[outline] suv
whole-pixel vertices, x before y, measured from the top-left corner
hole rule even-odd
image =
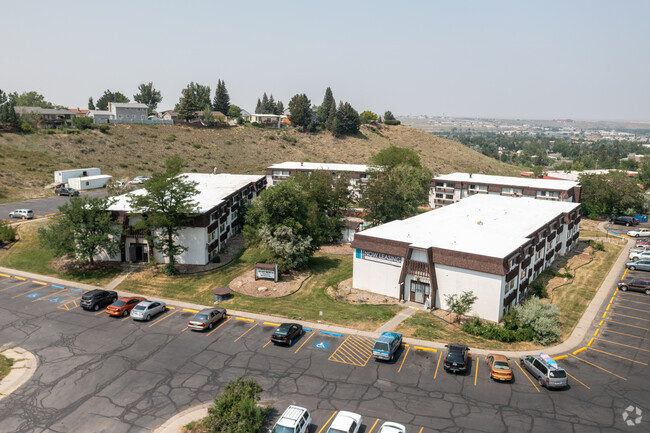
[[[81,298],[80,304],[83,309],[97,311],[101,307],[105,305],[109,305],[115,302],[118,297],[116,291],[111,291],[96,289],[85,293]]]
[[[639,221],[634,218],[635,217],[623,216],[612,216],[610,219],[610,223],[615,224],[629,226],[638,225]]]
[[[386,360],[391,361],[402,342],[402,334],[391,332],[383,332],[373,345],[372,356],[376,359]]]
[[[551,364],[538,355],[528,355],[520,357],[520,363],[525,369],[529,371],[534,378],[537,379],[540,386],[544,386],[548,388],[565,388],[568,384],[567,373],[555,363]]]
[[[309,430],[309,426],[311,422],[311,417],[309,411],[306,409],[298,406],[290,405],[284,412],[273,428],[269,433],[305,433]]]
[[[66,196],[75,197],[79,196],[79,191],[75,190],[76,189],[70,188],[60,187],[55,190],[56,194],[60,196]]]
[[[470,348],[462,344],[449,344],[444,347],[448,348],[446,357],[443,366],[444,369],[454,372],[466,372],[468,365],[468,353]]]
[[[12,218],[28,219],[32,219],[34,216],[33,210],[29,209],[17,209],[9,213],[9,217]]]
[[[618,287],[621,291],[625,291],[629,290],[643,292],[647,295],[650,295],[650,279],[633,278],[635,279],[619,281]]]

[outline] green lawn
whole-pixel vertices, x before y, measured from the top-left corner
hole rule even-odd
[[[373,330],[394,316],[402,307],[397,306],[378,306],[337,302],[326,295],[325,290],[328,286],[336,286],[340,282],[352,276],[352,257],[348,256],[317,254],[308,262],[313,275],[308,278],[298,292],[282,298],[257,298],[236,294],[230,299],[220,304],[226,308],[282,317],[327,323],[367,330]],[[207,305],[212,305],[212,289],[219,287],[226,287],[233,278],[253,268],[254,263],[267,258],[267,254],[255,248],[248,248],[228,266],[208,273],[195,275],[170,277],[163,274],[153,274],[147,271],[129,276],[117,289],[121,290],[158,296]]]
[[[0,380],[1,380],[8,375],[10,371],[13,364],[13,363],[12,359],[10,359],[4,356],[0,355]]]
[[[38,237],[38,228],[49,222],[44,220],[20,225],[19,230],[20,240],[7,251],[0,252],[0,266],[38,274],[51,276],[67,280],[80,282],[94,285],[98,284],[103,285],[108,283],[120,273],[120,269],[108,270],[63,272],[59,272],[52,268],[50,264],[54,257],[52,251],[41,246]]]

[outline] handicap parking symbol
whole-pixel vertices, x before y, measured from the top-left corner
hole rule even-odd
[[[319,342],[315,344],[314,347],[318,349],[327,349],[329,345],[329,343],[321,342]]]
[[[52,298],[48,301],[54,303],[58,303],[64,300],[64,298],[60,298],[57,297],[53,298]]]
[[[26,295],[26,297],[34,299],[35,298],[37,298],[41,296],[41,294],[39,293],[31,293],[33,294]]]

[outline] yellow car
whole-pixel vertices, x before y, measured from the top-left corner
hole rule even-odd
[[[509,364],[509,360],[506,356],[498,354],[488,354],[486,361],[488,365],[490,372],[490,377],[495,380],[502,381],[509,381],[513,379],[513,374]]]

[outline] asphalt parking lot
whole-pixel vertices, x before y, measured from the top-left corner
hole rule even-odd
[[[241,375],[258,380],[265,391],[262,398],[271,402],[277,417],[290,403],[308,407],[313,417],[310,433],[323,433],[338,410],[349,410],[363,415],[362,433],[376,432],[385,420],[405,424],[408,432],[469,431],[493,432],[514,431],[646,431],[650,415],[648,368],[650,349],[650,296],[613,290],[584,342],[585,347],[559,357],[558,362],[568,371],[570,387],[561,391],[542,388],[511,359],[515,377],[512,383],[497,383],[489,379],[484,358],[475,355],[466,374],[448,374],[441,365],[444,353],[403,345],[394,361],[381,364],[370,357],[368,340],[355,336],[325,334],[316,330],[309,331],[291,347],[273,346],[268,339],[278,323],[253,321],[240,317],[229,317],[209,332],[200,333],[187,330],[187,322],[194,312],[170,305],[170,309],[146,322],[108,316],[103,309],[98,312],[83,311],[79,306],[80,291],[0,274],[0,345],[19,345],[35,354],[40,364],[33,378],[15,393],[0,401],[0,432],[147,432],[182,410],[212,400],[227,382]],[[629,427],[622,413],[630,406],[639,408],[646,418]]]
[[[61,197],[54,195],[50,197],[42,198],[9,203],[0,204],[0,222],[13,222],[18,221],[9,217],[9,213],[16,209],[33,209],[35,218],[50,216],[57,213],[59,207],[68,202],[70,198],[65,196]],[[106,190],[104,189],[95,190],[86,192],[82,194],[94,197],[102,197],[106,195]]]

